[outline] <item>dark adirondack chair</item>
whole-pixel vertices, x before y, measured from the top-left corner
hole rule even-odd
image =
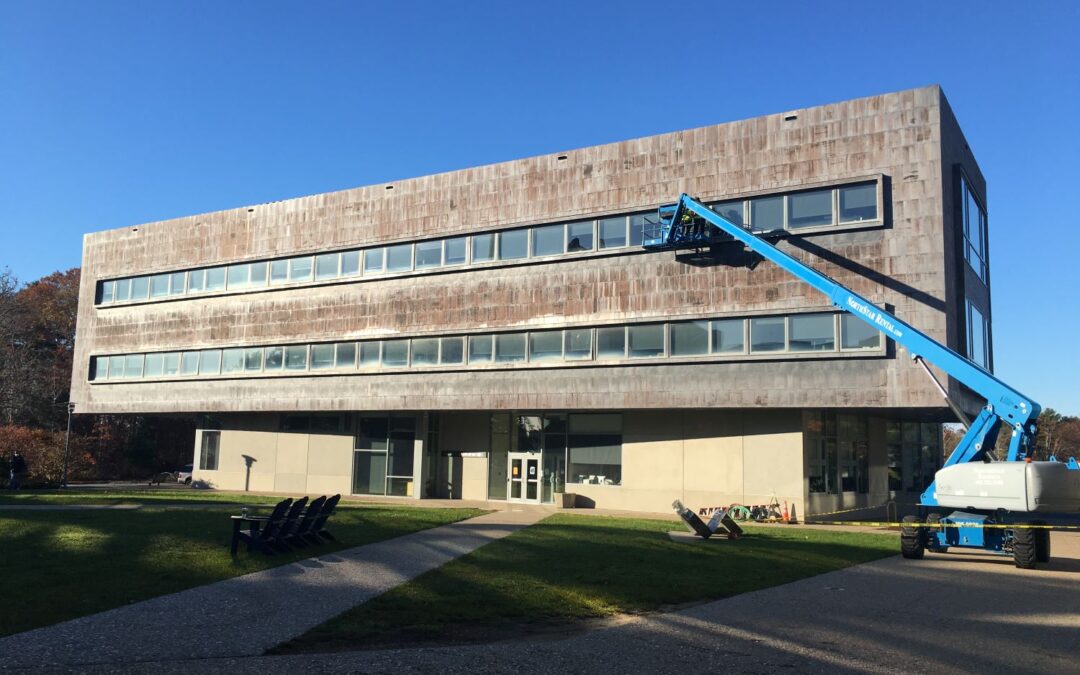
[[[300,521],[300,515],[308,501],[308,497],[305,496],[293,502],[291,507],[280,524],[277,532],[271,544],[280,551],[285,552],[291,551],[292,549],[287,540],[295,530]]]
[[[314,522],[308,535],[308,540],[317,543],[321,543],[324,541],[334,541],[335,537],[326,529],[326,523],[329,517],[334,513],[336,507],[342,495],[338,494],[327,499],[324,504],[321,512]]]
[[[262,526],[256,530],[253,523],[251,529],[246,531],[240,530],[234,535],[246,543],[249,551],[258,550],[268,555],[274,554],[273,546],[282,522],[292,502],[292,498],[286,498],[275,506],[269,517],[265,518],[252,519]]]
[[[322,511],[327,498],[324,496],[320,496],[309,503],[306,511],[303,516],[296,524],[294,528],[286,537],[288,544],[292,546],[305,547],[309,544],[307,537],[311,532],[312,527]]]

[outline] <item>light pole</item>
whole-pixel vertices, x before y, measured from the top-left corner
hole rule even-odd
[[[75,407],[75,403],[69,401],[67,405],[67,428],[65,436],[65,449],[61,487],[66,488],[67,486],[68,467],[70,440],[72,417]]]

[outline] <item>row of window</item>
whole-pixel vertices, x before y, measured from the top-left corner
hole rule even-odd
[[[964,239],[964,251],[965,259],[981,280],[986,284],[988,277],[988,238],[986,213],[976,197],[967,179],[961,176],[961,203]]]
[[[180,376],[204,376],[288,373],[307,371],[477,365],[517,363],[549,364],[561,362],[696,356],[827,352],[880,349],[881,333],[849,314],[812,313],[784,316],[705,320],[444,337],[408,338],[371,341],[215,349],[92,357],[90,375],[91,380],[116,380]]]
[[[593,251],[640,247],[647,232],[656,226],[656,212],[648,212],[441,239],[313,255],[309,255],[112,280],[99,282],[97,304],[107,304],[165,299],[170,297],[263,288],[279,285],[431,271],[468,265],[572,255]],[[788,229],[856,223],[878,218],[878,184],[873,182],[787,194],[771,195],[744,200],[720,202],[713,207],[732,222],[759,230]]]

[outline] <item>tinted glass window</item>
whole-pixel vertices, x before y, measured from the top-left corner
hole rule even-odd
[[[781,317],[768,317],[764,318],[754,318],[750,319],[751,343],[751,353],[781,351],[785,350],[785,319]]]
[[[533,256],[544,256],[560,254],[564,253],[564,242],[565,226],[560,224],[532,228],[532,236]]]
[[[238,372],[244,370],[244,350],[237,348],[223,350],[222,356],[222,372],[227,373]]]
[[[375,366],[380,362],[381,356],[381,343],[376,341],[374,342],[365,342],[360,344],[360,348],[359,363],[360,367],[371,367]]]
[[[115,290],[114,301],[125,301],[130,299],[131,285],[131,279],[120,279],[115,282]]]
[[[596,329],[596,353],[598,358],[623,358],[625,355],[625,327],[605,327]]]
[[[278,370],[283,366],[284,356],[284,351],[283,347],[267,347],[265,353],[265,370]]]
[[[199,365],[199,352],[183,352],[181,359],[181,375],[193,375],[198,373]]]
[[[185,293],[185,286],[186,272],[178,272],[170,274],[170,295],[179,295]]]
[[[346,251],[341,254],[341,276],[351,276],[359,274],[360,266],[360,261],[361,251]]]
[[[206,270],[206,290],[211,291],[223,290],[225,286],[226,271],[224,267],[215,267]]]
[[[200,352],[199,374],[204,375],[209,374],[211,375],[220,373],[221,359],[221,350],[204,350]]]
[[[439,342],[438,338],[421,338],[412,340],[412,364],[421,366],[438,364],[438,356]]]
[[[664,326],[660,324],[649,325],[629,326],[627,331],[628,337],[629,354],[630,358],[640,358],[664,356]]]
[[[446,265],[452,265],[463,264],[466,260],[466,237],[457,237],[445,240],[444,261]]]
[[[159,275],[155,275],[150,278],[150,297],[162,297],[168,295],[169,289],[169,282],[170,276],[167,274],[163,274]]]
[[[685,356],[707,354],[709,339],[709,321],[692,321],[686,322],[672,323],[670,327],[671,335],[671,356]]]
[[[625,246],[627,241],[627,218],[620,215],[620,217],[601,219],[598,224],[599,236],[599,245],[600,249],[619,247]]]
[[[256,372],[262,369],[263,348],[259,347],[254,348],[248,348],[244,350],[244,370],[250,372]]]
[[[149,377],[155,377],[163,375],[164,365],[164,355],[159,353],[160,354],[147,354],[145,360],[145,365],[144,376]]]
[[[310,349],[311,369],[324,369],[333,368],[335,361],[335,350],[333,344],[320,344],[316,345],[312,345]]]
[[[728,319],[711,321],[712,339],[712,353],[744,353],[744,320],[740,319]]]
[[[101,284],[101,289],[99,299],[99,303],[107,303],[113,301],[114,285],[114,281],[103,281]]]
[[[563,336],[561,330],[535,332],[529,333],[529,361],[536,362],[562,360],[562,348]]]
[[[876,183],[839,188],[839,222],[854,222],[868,220],[873,220],[877,218],[877,195]]]
[[[789,348],[793,351],[831,351],[835,349],[834,314],[809,314],[789,317]]]
[[[249,264],[250,272],[250,282],[252,286],[262,286],[266,284],[267,280],[267,262],[258,262]]]
[[[416,268],[419,269],[438,267],[442,265],[442,257],[443,241],[429,241],[427,242],[421,242],[416,244]]]
[[[336,348],[335,364],[337,368],[354,367],[356,363],[356,343],[349,342],[347,343],[337,343]]]
[[[592,329],[584,328],[586,329],[569,329],[565,331],[564,350],[565,359],[570,360],[586,360],[592,358]]]
[[[593,241],[593,221],[586,221],[567,224],[567,252],[588,251],[593,250],[594,246]]]
[[[284,349],[284,364],[286,369],[293,370],[305,370],[307,366],[307,346],[286,346]]]
[[[745,225],[744,212],[744,200],[733,201],[720,203],[713,206],[712,209],[722,217],[734,224],[741,227]]]
[[[495,260],[495,234],[481,234],[472,237],[472,262],[483,262]]]
[[[492,336],[488,335],[482,336],[471,336],[468,338],[469,348],[469,363],[488,363],[492,361],[493,357]]]
[[[375,249],[369,249],[364,252],[364,274],[372,274],[382,272],[384,268],[384,249],[379,248]]]
[[[270,283],[282,283],[288,280],[288,260],[273,260],[270,265]]]
[[[312,277],[313,266],[311,257],[306,257],[293,258],[289,260],[290,265],[289,278],[290,281],[309,281]]]
[[[499,259],[504,260],[519,259],[527,257],[528,249],[528,230],[524,229],[519,229],[500,233],[499,240]]]
[[[412,270],[412,244],[405,244],[393,246],[387,248],[387,272],[398,272]]]
[[[464,347],[464,340],[460,337],[452,337],[448,338],[441,338],[441,352],[440,363],[445,364],[462,364],[464,355],[463,351]]]
[[[131,280],[131,300],[140,300],[148,298],[149,279],[146,277],[136,277]]]
[[[399,367],[408,365],[408,360],[409,340],[388,340],[383,342],[382,365],[390,367]]]
[[[750,205],[752,227],[756,230],[770,230],[783,228],[783,208],[784,200],[783,196],[760,198],[751,200]]]
[[[334,253],[320,255],[316,257],[315,270],[315,275],[316,279],[330,279],[335,278],[339,275],[340,254]]]
[[[878,330],[852,315],[844,313],[841,317],[842,349],[879,348],[881,335]]]
[[[202,292],[205,288],[205,270],[193,270],[188,273],[188,292]]]
[[[233,265],[228,268],[227,277],[227,285],[229,289],[246,287],[249,283],[249,267],[246,265]]]
[[[495,336],[495,353],[497,362],[515,362],[524,361],[526,357],[526,335],[523,333],[516,333],[512,334],[503,334]]]
[[[832,212],[832,189],[793,194],[789,196],[789,208],[788,219],[790,228],[795,228],[830,225],[833,221]]]

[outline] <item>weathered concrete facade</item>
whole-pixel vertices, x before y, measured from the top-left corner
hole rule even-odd
[[[868,180],[879,186],[880,216],[874,223],[828,228],[783,239],[782,248],[962,353],[964,351],[963,297],[972,296],[956,231],[955,172],[962,170],[985,200],[985,184],[940,88],[933,86],[607,145],[86,235],[71,399],[79,413],[285,413],[286,411],[654,411],[760,408],[798,415],[799,409],[875,409],[883,415],[946,419],[942,398],[916,365],[890,343],[879,353],[563,364],[524,370],[515,363],[480,368],[436,367],[421,371],[225,376],[202,380],[178,376],[139,381],[89,381],[91,356],[829,311],[827,299],[768,262],[753,269],[678,262],[672,254],[598,249],[571,259],[525,260],[406,277],[358,278],[120,305],[95,306],[99,280],[651,210],[685,192],[710,202]],[[327,491],[336,472],[348,471],[348,442],[340,452],[346,467],[283,471],[277,421],[252,421],[246,434],[265,424],[264,448],[277,444],[274,462],[259,460],[257,476],[307,476],[304,490],[320,490],[311,481],[326,475]],[[610,500],[612,508],[670,504],[671,487]],[[647,445],[648,431],[625,431],[627,454]],[[803,475],[783,479],[782,491],[806,495]],[[746,477],[724,494],[758,493]],[[970,409],[979,403],[954,382],[949,387]],[[681,488],[686,496],[707,492],[716,481]],[[989,317],[989,286],[974,293]],[[755,472],[753,461],[740,459],[742,476]],[[801,446],[772,459],[792,461]],[[648,459],[639,470],[656,475]],[[475,492],[486,482],[473,474]]]

